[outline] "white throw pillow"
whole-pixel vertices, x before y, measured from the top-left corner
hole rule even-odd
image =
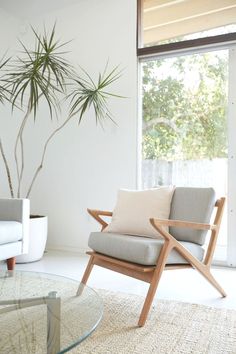
[[[171,202],[174,190],[174,186],[166,186],[148,190],[137,191],[123,190],[119,190],[116,205],[114,209],[111,223],[102,231],[105,232],[118,233],[131,235],[144,236],[154,238],[161,238],[160,234],[153,228],[148,219],[152,218],[169,219]]]

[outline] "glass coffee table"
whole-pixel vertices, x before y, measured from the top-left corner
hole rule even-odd
[[[44,273],[26,272],[20,271],[6,272],[0,271],[0,353],[58,354],[65,353],[80,343],[92,333],[100,322],[103,312],[103,307],[102,300],[95,291],[74,280],[67,278]]]

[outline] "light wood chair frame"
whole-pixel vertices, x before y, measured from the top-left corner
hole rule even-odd
[[[188,268],[193,268],[199,271],[212,286],[225,298],[226,293],[212,275],[210,269],[216,244],[222,218],[225,202],[225,198],[222,197],[215,202],[216,212],[213,224],[200,223],[176,220],[158,219],[150,218],[150,222],[155,229],[160,233],[164,240],[163,245],[155,266],[145,266],[125,261],[98,253],[93,251],[86,253],[91,256],[81,282],[86,284],[93,267],[95,265],[103,267],[146,282],[150,284],[138,322],[138,326],[144,326],[160,280],[163,270],[179,269]],[[202,262],[195,257],[177,240],[168,232],[163,229],[163,226],[187,228],[198,230],[202,230],[211,231],[209,242],[206,251],[205,256]],[[97,221],[101,224],[103,230],[108,224],[100,216],[111,217],[113,212],[88,209],[88,213]],[[166,264],[169,254],[174,248],[183,258],[187,260],[188,264]]]

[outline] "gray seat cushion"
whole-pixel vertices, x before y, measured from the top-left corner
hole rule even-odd
[[[164,241],[162,240],[136,236],[131,236],[113,233],[97,232],[91,232],[88,243],[89,247],[95,251],[110,256],[123,260],[140,264],[145,265],[155,265]],[[196,244],[188,242],[180,242],[183,246],[187,248],[194,256],[200,260],[202,260],[204,255],[204,249],[200,246]],[[166,264],[182,264],[188,262],[174,249],[169,256]]]
[[[0,221],[0,245],[14,242],[19,241],[22,239],[22,225],[20,222],[12,221]]]
[[[199,188],[181,187],[177,187],[174,192],[171,205],[170,217],[168,218],[175,220],[204,223],[209,223],[210,219],[216,200],[214,189],[210,188]],[[188,228],[170,227],[169,230],[170,234],[180,241],[185,241],[195,243],[201,245],[205,244],[206,231],[197,230],[193,230]]]

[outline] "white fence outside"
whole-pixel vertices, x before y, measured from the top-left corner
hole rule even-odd
[[[173,185],[178,186],[201,187],[212,187],[215,189],[217,197],[227,196],[227,159],[220,159],[206,160],[178,160],[174,161],[156,160],[142,160],[142,189],[153,188],[159,185]],[[219,236],[217,249],[216,250],[219,254],[216,258],[221,259],[225,259],[226,255],[227,231],[227,202],[222,222],[221,229]]]
[[[227,158],[219,158],[210,160],[205,159],[201,160],[178,160],[174,161],[158,160],[142,160],[142,186],[144,189],[148,188],[152,188],[158,185],[171,185],[181,186],[204,187],[212,187],[215,189],[217,196],[222,196],[227,194]]]

